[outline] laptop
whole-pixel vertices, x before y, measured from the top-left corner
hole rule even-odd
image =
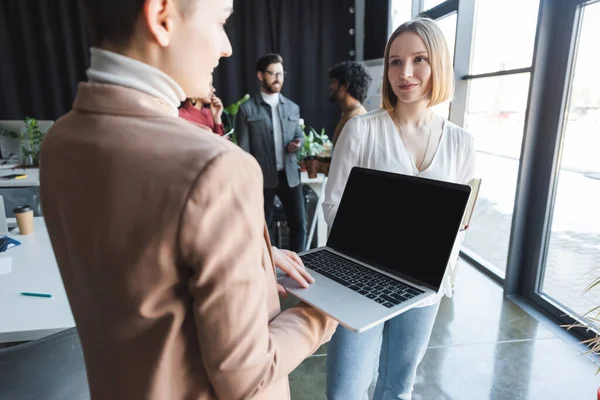
[[[362,332],[412,308],[427,297],[434,296],[440,289],[471,192],[471,186],[355,167],[351,171],[326,245],[300,254],[306,268],[316,280],[309,288],[302,288],[288,276],[278,280],[291,294],[327,314],[352,331]]]

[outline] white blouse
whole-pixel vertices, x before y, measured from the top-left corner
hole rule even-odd
[[[382,108],[352,118],[345,125],[335,146],[326,187],[323,205],[324,218],[330,228],[333,223],[351,168],[355,166],[457,183],[467,183],[474,177],[475,161],[474,138],[468,132],[445,119],[442,134],[435,154],[429,166],[424,170],[419,172],[402,141],[394,124],[387,111]],[[419,306],[423,307],[437,303],[443,295],[452,296],[451,277],[458,259],[460,246],[464,238],[464,232],[460,232],[456,240],[441,287],[437,295],[424,300]]]

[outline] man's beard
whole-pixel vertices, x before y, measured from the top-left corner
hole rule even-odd
[[[337,102],[338,100],[338,92],[336,91],[331,91],[329,95],[329,102]]]
[[[278,93],[282,90],[281,89],[282,86],[280,82],[276,81],[271,84],[265,81],[263,81],[263,88],[267,93],[272,94]],[[279,88],[276,89],[272,86],[277,83],[280,83]]]

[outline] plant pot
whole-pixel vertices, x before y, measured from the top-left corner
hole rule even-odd
[[[307,166],[307,170],[308,176],[311,180],[312,179],[316,178],[319,171],[320,162],[316,159],[313,159],[308,161]]]
[[[317,158],[313,156],[308,156],[310,157],[305,157],[302,162],[301,167],[305,169],[308,175],[309,179],[312,179],[316,178],[319,171],[319,162]]]
[[[331,157],[317,157],[319,164],[318,173],[322,173],[326,176],[328,176],[331,163]]]
[[[298,160],[297,163],[301,172],[307,172],[306,164],[304,159],[300,160]]]

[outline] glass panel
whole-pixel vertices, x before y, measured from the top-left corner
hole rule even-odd
[[[412,15],[412,0],[392,0],[390,8],[392,25],[391,26],[390,34],[400,25],[405,22],[411,19]]]
[[[457,15],[456,11],[436,21],[438,25],[444,34],[446,40],[448,44],[449,49],[453,60],[454,58],[455,43],[456,35]]]
[[[523,134],[526,108],[529,88],[529,73],[476,79],[470,82],[468,106],[465,127],[474,137],[477,151],[476,166],[476,176],[483,179],[471,226],[467,231],[464,246],[494,266],[497,274],[503,277],[505,273],[515,194]]]
[[[562,147],[561,161],[548,249],[541,288],[542,292],[581,316],[600,304],[600,286],[584,294],[584,289],[600,275],[600,193],[600,158],[598,154],[600,147],[600,79],[598,79],[597,61],[598,39],[600,35],[600,3],[595,3],[584,8],[584,13],[571,89],[571,94]]]
[[[477,4],[477,9],[475,19],[475,30],[473,56],[471,74],[477,74],[532,66],[533,49],[537,23],[539,0],[505,0],[501,1],[479,0]]]
[[[424,9],[425,11],[437,6],[438,5],[445,2],[447,0],[424,0]]]
[[[449,50],[453,61],[454,59],[454,54],[456,33],[457,17],[457,13],[452,13],[436,21],[443,33],[448,44]],[[438,105],[434,107],[434,111],[438,114],[447,118],[449,117],[449,112],[450,102],[446,102]]]

